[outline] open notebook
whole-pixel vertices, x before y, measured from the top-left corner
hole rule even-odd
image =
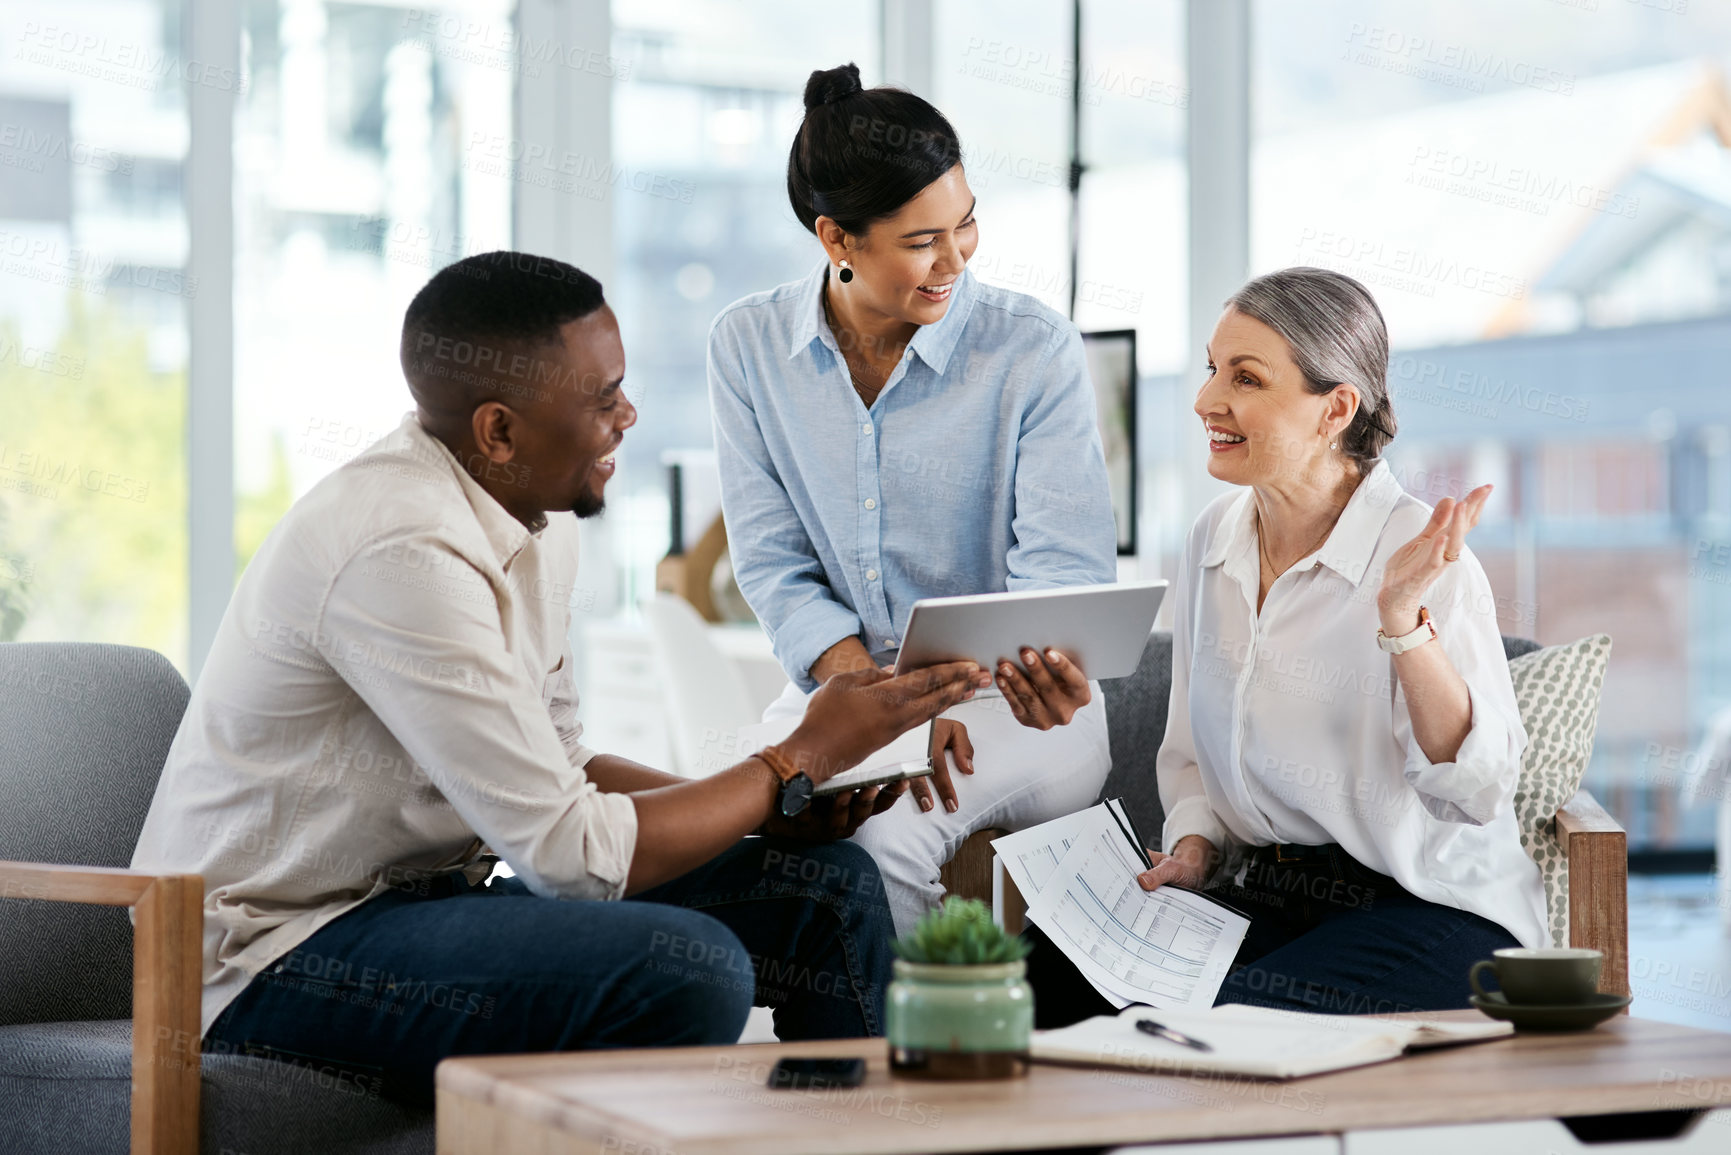
[[[1510,1022],[1484,1021],[1397,1020],[1309,1014],[1241,1005],[1229,1005],[1201,1011],[1130,1006],[1116,1016],[1097,1016],[1065,1028],[1034,1032],[1030,1049],[1032,1058],[1079,1064],[1129,1067],[1148,1072],[1203,1072],[1284,1079],[1383,1062],[1413,1050],[1486,1040],[1513,1034]],[[1145,1017],[1214,1047],[1213,1052],[1202,1052],[1140,1031],[1134,1023]]]

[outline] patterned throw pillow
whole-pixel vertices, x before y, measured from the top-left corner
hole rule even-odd
[[[1514,798],[1522,846],[1541,868],[1547,900],[1549,927],[1554,946],[1567,946],[1569,916],[1565,851],[1554,832],[1553,819],[1558,809],[1576,794],[1592,751],[1604,674],[1612,645],[1609,635],[1599,635],[1541,649],[1514,659],[1509,664],[1520,716],[1529,738]]]

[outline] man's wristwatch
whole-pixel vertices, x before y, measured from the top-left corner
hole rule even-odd
[[[1377,633],[1377,644],[1385,652],[1397,655],[1411,650],[1425,643],[1436,639],[1438,635],[1432,619],[1426,607],[1420,606],[1419,611],[1419,626],[1407,634],[1391,638],[1379,627]]]
[[[777,802],[777,812],[784,818],[794,818],[806,809],[813,795],[814,785],[811,780],[804,772],[797,769],[784,753],[774,746],[768,746],[758,752],[756,757],[771,769],[780,780],[781,784]]]

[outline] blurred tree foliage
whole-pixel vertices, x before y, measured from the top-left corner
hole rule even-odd
[[[187,642],[187,484],[185,442],[187,386],[185,372],[151,370],[143,329],[121,320],[108,305],[71,293],[65,329],[53,350],[28,349],[15,329],[0,324],[0,640],[86,640],[146,646],[164,653],[185,670]],[[286,454],[278,441],[269,484],[262,492],[241,495],[237,503],[237,543],[242,565],[291,501]]]
[[[12,547],[5,516],[5,504],[0,500],[0,642],[16,641],[27,616],[30,588],[34,578],[33,570],[26,559]]]
[[[235,535],[236,581],[265,539],[294,501],[292,480],[287,450],[281,432],[273,432],[271,440],[271,458],[268,480],[263,489],[237,493]]]

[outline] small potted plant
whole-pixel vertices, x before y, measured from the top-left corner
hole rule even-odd
[[[889,988],[887,1022],[892,1071],[900,1075],[939,1079],[1007,1078],[1025,1073],[1033,1018],[1033,994],[1025,976],[1026,942],[1004,933],[981,902],[952,896],[920,920],[912,933],[896,941],[895,979]]]

